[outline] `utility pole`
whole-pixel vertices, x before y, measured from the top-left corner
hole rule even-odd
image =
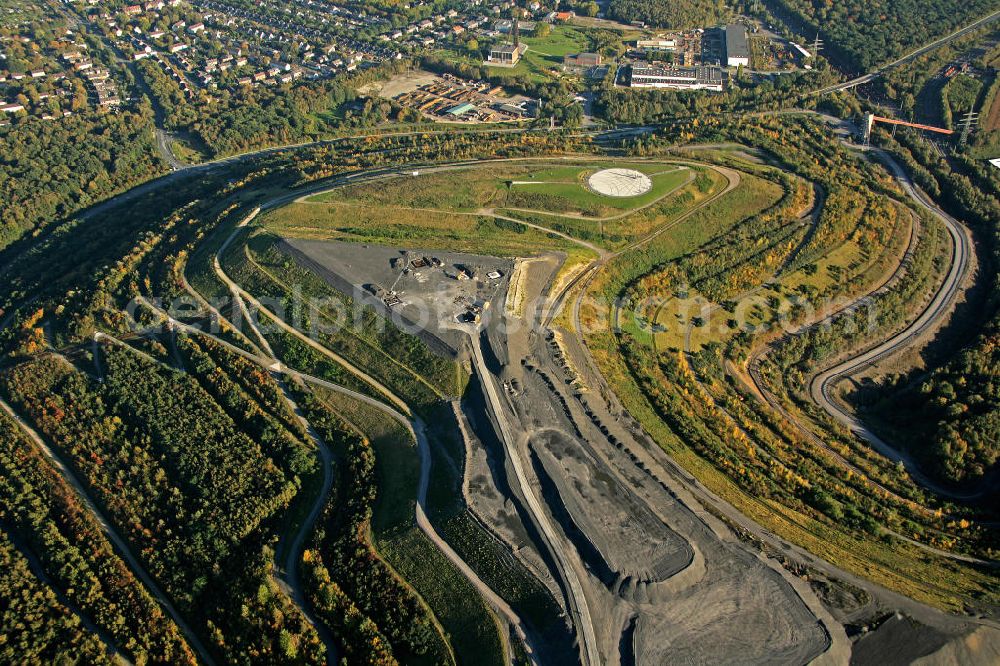
[[[865,113],[862,119],[862,138],[864,147],[868,148],[870,144],[871,133],[873,128],[875,115],[872,113]]]
[[[978,124],[979,114],[971,110],[965,114],[960,122],[961,130],[960,141],[960,145],[966,145],[973,128]]]
[[[818,59],[819,54],[823,47],[823,41],[820,37],[818,32],[817,32],[813,42],[813,46],[812,53],[814,59]]]

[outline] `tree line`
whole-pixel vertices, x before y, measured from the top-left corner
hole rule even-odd
[[[954,30],[997,8],[993,0],[965,0],[958,4],[950,0],[895,0],[877,3],[860,0],[838,0],[834,2],[820,2],[812,0],[775,0],[776,4],[822,36],[826,55],[833,58],[845,68],[856,73],[867,71]]]

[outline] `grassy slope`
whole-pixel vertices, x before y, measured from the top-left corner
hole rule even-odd
[[[347,241],[396,245],[401,242],[425,249],[442,249],[500,256],[531,256],[541,251],[567,249],[567,241],[538,230],[484,216],[438,213],[379,205],[345,206],[334,204],[323,205],[300,203],[287,206],[267,214],[262,221],[267,229],[283,237]]]
[[[827,561],[926,603],[953,611],[961,610],[963,605],[958,591],[975,596],[985,593],[996,581],[987,574],[953,566],[940,558],[931,557],[911,544],[894,540],[890,543],[871,538],[865,539],[831,527],[776,502],[754,497],[741,489],[727,476],[701,457],[669,428],[640,389],[619,352],[617,339],[605,328],[588,336],[588,344],[602,372],[629,413],[633,415],[665,450],[712,491],[733,505],[742,513],[778,535],[823,555]],[[661,244],[656,253],[660,260],[678,257],[695,249],[734,224],[741,211],[753,210],[752,202],[759,187],[748,187],[746,177],[741,187],[686,221]],[[607,293],[613,293],[625,283],[623,277],[640,274],[642,266],[651,264],[632,255],[624,255],[622,261],[627,268],[612,266],[612,275],[602,280]],[[635,337],[642,340],[643,332],[628,330]],[[634,322],[634,317],[622,316],[623,321]]]
[[[415,500],[420,471],[419,457],[413,439],[399,424],[368,406],[342,395],[318,390],[324,401],[334,406],[343,417],[368,436],[375,448],[379,483],[379,495],[372,521],[373,543],[385,559],[424,599],[444,628],[460,663],[502,665],[504,652],[497,622],[480,595],[455,567],[419,529],[414,522]]]

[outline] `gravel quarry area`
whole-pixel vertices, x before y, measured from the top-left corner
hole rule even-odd
[[[339,290],[361,297],[387,316],[421,323],[420,333],[456,354],[479,344],[485,367],[475,366],[479,386],[463,404],[462,435],[467,451],[463,492],[472,511],[551,592],[574,625],[578,644],[589,631],[591,649],[602,663],[720,663],[735,662],[804,663],[824,653],[832,641],[800,595],[775,568],[764,563],[722,527],[709,525],[687,502],[637,464],[629,449],[639,446],[619,423],[589,406],[599,397],[586,391],[551,334],[532,327],[524,320],[543,321],[539,308],[563,258],[549,255],[519,266],[519,308],[504,308],[512,260],[466,254],[328,241],[288,240],[284,244],[294,257]],[[462,319],[472,305],[491,314],[478,321]],[[582,626],[580,604],[585,604],[589,627]],[[484,381],[493,382],[494,391],[480,390]],[[459,271],[469,271],[468,279],[455,278]]]
[[[648,584],[666,580],[692,563],[693,551],[688,543],[659,520],[614,477],[606,472],[574,438],[559,430],[550,429],[535,433],[530,440],[531,453],[540,461],[539,477],[551,488],[549,504],[562,506],[565,513],[561,520],[568,533],[579,535],[573,539],[592,572],[610,588],[627,595],[631,589],[643,601],[655,594],[655,585]]]
[[[684,497],[637,462],[632,450],[642,446],[617,419],[590,406],[602,397],[573,373],[578,364],[564,357],[552,333],[517,325],[490,327],[482,338],[489,377],[477,376],[480,381],[494,381],[502,391],[490,419],[496,428],[510,430],[517,444],[512,449],[528,477],[526,489],[510,473],[512,502],[526,515],[524,495],[530,493],[543,500],[543,515],[530,517],[533,522],[549,522],[558,534],[553,544],[537,544],[537,550],[561,549],[563,565],[553,567],[552,577],[566,590],[569,566],[582,586],[602,664],[704,663],[806,663],[823,655],[832,647],[831,635],[802,596],[819,606],[808,587],[793,585],[787,572],[761,559],[691,498]],[[553,274],[538,268],[524,279],[526,292],[542,293]]]
[[[481,318],[489,318],[491,310],[503,309],[507,286],[513,267],[513,260],[489,256],[367,244],[320,240],[284,239],[283,245],[298,262],[318,274],[333,287],[348,295],[361,297],[365,302],[403,326],[407,331],[421,336],[436,348],[452,355],[461,354],[467,336],[453,328],[461,317],[478,309]]]
[[[566,286],[576,278],[558,277],[565,255],[544,252],[527,260],[344,242],[289,239],[284,244],[295,258],[342,292],[360,297],[387,317],[403,321],[438,350],[468,360],[474,383],[456,410],[465,452],[462,493],[472,515],[549,590],[560,608],[560,631],[570,626],[582,664],[870,664],[924,659],[928,663],[984,663],[979,656],[1000,651],[1000,632],[944,616],[872,590],[785,543],[764,545],[750,534],[751,519],[719,511],[721,500],[708,492],[647,435],[596,373],[578,336],[547,317],[547,308],[557,300],[553,285]],[[551,655],[560,648],[528,626],[532,655]],[[920,619],[893,614],[901,608]]]

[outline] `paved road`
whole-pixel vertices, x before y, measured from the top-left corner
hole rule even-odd
[[[573,325],[589,364],[595,372],[597,367],[590,355],[589,349],[583,341],[582,324],[580,314],[582,303],[588,287],[600,270],[617,257],[647,244],[679,225],[708,205],[732,191],[741,183],[740,173],[728,168],[715,165],[708,166],[725,177],[727,181],[725,188],[707,198],[671,222],[663,225],[645,236],[612,253],[602,252],[600,258],[594,261],[563,288],[554,300],[543,323],[547,327],[557,314],[569,293],[580,284],[581,287],[572,303]],[[617,322],[617,304],[615,304],[612,314],[612,326]]]
[[[888,445],[832,396],[832,389],[842,379],[906,348],[918,341],[921,335],[936,326],[949,312],[967,275],[972,252],[970,235],[960,223],[939,208],[921,191],[915,187],[910,178],[895,160],[882,151],[877,151],[880,157],[889,167],[912,200],[942,221],[951,239],[952,251],[945,277],[931,301],[915,320],[900,332],[874,347],[843,361],[815,376],[810,383],[810,397],[834,418],[874,446],[881,454],[894,461],[903,463],[911,477],[938,494],[958,499],[971,499],[984,493],[957,494],[934,483],[922,474],[910,456]]]
[[[1000,9],[967,25],[944,37],[934,40],[895,60],[879,67],[871,72],[845,82],[839,83],[806,93],[802,97],[819,96],[855,87],[871,81],[877,78],[884,72],[904,64],[911,62],[925,54],[980,28],[984,25],[1000,18]]]
[[[165,186],[183,174],[194,172],[210,170],[224,164],[236,162],[261,155],[285,150],[295,146],[282,146],[231,157],[199,165],[187,167],[180,171],[139,187],[123,195],[98,206],[85,213],[84,216],[88,216],[135,196]],[[274,198],[262,207],[268,208],[283,204],[294,198],[301,196],[304,191],[318,191],[332,187],[331,183],[345,182],[359,174],[354,174],[320,184],[313,185],[305,190],[301,190],[289,195]],[[585,276],[592,279],[593,271],[589,270],[579,276],[563,291],[563,297],[575,285],[579,283]],[[367,175],[388,175],[398,173],[398,169],[385,169],[374,171]],[[335,140],[298,144],[301,146],[334,143]],[[626,133],[643,132],[646,128],[636,128],[617,131]],[[394,135],[418,134],[418,132],[402,132]],[[520,129],[507,130],[513,132],[522,132],[528,130]],[[241,353],[248,353],[243,350],[237,350]],[[386,136],[386,134],[378,134],[375,136]],[[663,233],[667,229],[663,229],[658,233]],[[607,135],[611,135],[615,132],[608,132]],[[366,402],[373,399],[367,397]],[[578,318],[578,308],[575,313]]]
[[[567,585],[567,594],[582,641],[584,663],[595,665],[601,664],[602,660],[597,645],[595,631],[583,589],[573,565],[562,550],[557,534],[538,500],[523,468],[516,440],[507,421],[495,384],[483,357],[479,335],[472,335],[471,340],[475,365],[499,430],[499,434],[530,513],[556,563],[562,577]],[[543,326],[548,326],[561,308],[567,296],[577,285],[583,285],[573,303],[577,333],[583,330],[579,322],[579,311],[585,288],[607,262],[623,253],[648,243],[685,220],[706,205],[729,192],[740,183],[739,173],[722,167],[712,167],[727,177],[726,187],[671,223],[660,228],[616,252],[612,253],[590,243],[569,236],[565,238],[597,253],[598,257],[557,293],[548,298]]]
[[[156,144],[162,158],[167,162],[171,169],[175,171],[186,168],[187,165],[177,159],[172,150],[170,143],[172,138],[169,132],[161,128],[157,127],[155,130]]]
[[[588,286],[602,267],[611,259],[648,243],[681,223],[695,213],[738,187],[741,181],[739,172],[715,165],[715,170],[727,178],[726,188],[703,201],[670,224],[665,225],[614,253],[601,252],[601,259],[596,260],[570,284],[552,298],[556,305],[549,308],[543,326],[549,326],[575,283],[582,285],[571,304],[575,337],[588,373],[596,379],[601,388],[597,393],[605,397],[610,408],[618,400],[600,371],[585,341],[580,314],[581,305]],[[757,524],[707,489],[661,449],[656,446],[650,462],[656,461],[657,467],[666,471],[672,481],[689,492],[704,506],[711,506],[720,514],[725,515],[734,524],[771,542],[774,538]],[[850,644],[842,628],[808,588],[798,584],[797,580],[776,563],[766,562],[789,583],[826,632],[830,641],[826,651],[812,662],[819,665],[845,663],[850,653]],[[615,312],[612,316],[612,326],[618,317]],[[619,405],[618,413],[627,413]],[[797,549],[804,556],[805,551]]]
[[[841,379],[903,349],[940,321],[948,312],[968,271],[972,251],[970,237],[962,226],[933,203],[925,193],[915,186],[901,166],[886,152],[876,148],[865,149],[884,161],[908,196],[918,205],[939,218],[945,226],[952,240],[952,255],[946,276],[928,307],[905,329],[876,347],[847,359],[812,379],[810,385],[810,397],[834,418],[867,441],[890,460],[903,462],[912,478],[931,491],[944,497],[959,500],[974,499],[988,493],[989,487],[973,493],[959,493],[939,485],[922,473],[909,457],[888,445],[831,396],[831,388]],[[848,468],[863,473],[829,447],[804,424],[786,410],[767,389],[760,374],[757,362],[766,352],[765,348],[752,355],[747,367],[751,389],[818,446],[826,450]],[[785,110],[761,115],[779,115],[802,114],[815,116],[848,135],[853,134],[853,123],[826,114],[805,110]],[[885,289],[900,276],[901,266],[883,284],[833,315],[837,317],[843,310],[855,308]],[[979,561],[944,551],[913,541],[924,550],[962,561]],[[891,495],[897,494],[873,481],[878,488]],[[914,241],[912,237],[907,253],[911,253]],[[1000,16],[998,12],[987,20]]]

